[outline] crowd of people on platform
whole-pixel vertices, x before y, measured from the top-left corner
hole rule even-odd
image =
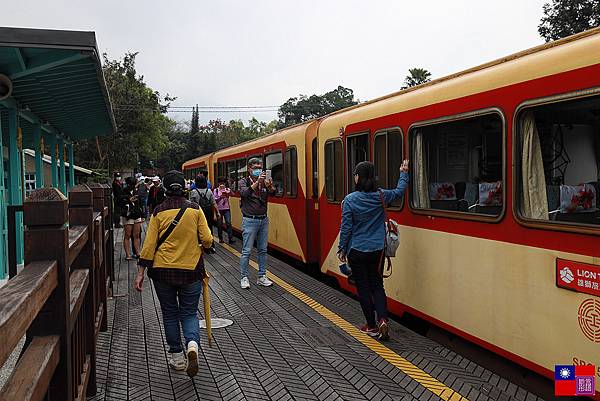
[[[160,177],[128,177],[123,181],[119,174],[115,174],[113,185],[115,215],[120,217],[115,226],[124,226],[123,245],[127,260],[138,259],[138,271],[134,286],[138,291],[142,291],[145,274],[152,279],[161,307],[166,339],[169,346],[169,365],[176,370],[186,370],[190,377],[198,372],[199,326],[197,307],[206,277],[203,254],[213,252],[213,226],[217,226],[219,242],[224,242],[223,233],[227,231],[228,243],[235,244],[231,223],[230,182],[225,178],[219,178],[217,187],[213,189],[206,171],[200,172],[193,181],[186,180],[182,172],[173,170],[165,174],[162,181]],[[377,189],[374,164],[367,162],[359,163],[354,170],[355,191],[347,195],[342,204],[342,217],[337,255],[344,268],[352,272],[366,323],[359,328],[363,333],[384,340],[389,338],[386,298],[383,281],[383,268],[387,232],[385,228],[386,214],[385,205],[402,197],[408,184],[408,161],[404,160],[400,169],[400,177],[395,189]],[[250,158],[247,165],[248,175],[237,182],[240,200],[242,243],[240,262],[240,285],[242,289],[250,289],[248,266],[252,248],[256,243],[258,264],[257,285],[267,287],[273,284],[267,276],[267,253],[269,222],[267,211],[269,196],[275,193],[274,185],[260,158]],[[143,247],[140,251],[142,224],[148,220]],[[181,345],[181,332],[185,340],[185,346]]]

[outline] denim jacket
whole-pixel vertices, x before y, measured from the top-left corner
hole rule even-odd
[[[352,248],[362,252],[371,252],[383,249],[385,240],[385,230],[384,226],[385,218],[379,191],[373,192],[368,192],[356,191],[347,195],[343,201],[339,243],[338,252],[343,252],[346,256]],[[397,199],[402,198],[408,185],[409,177],[408,173],[401,172],[396,188],[390,190],[382,189],[384,200],[387,205]]]

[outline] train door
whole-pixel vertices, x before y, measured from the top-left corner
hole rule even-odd
[[[306,171],[307,182],[310,181],[310,185],[306,186],[311,190],[306,194],[307,204],[307,244],[308,262],[319,262],[320,243],[319,226],[319,194],[318,171],[318,138],[315,136],[310,142],[310,157],[307,157]]]

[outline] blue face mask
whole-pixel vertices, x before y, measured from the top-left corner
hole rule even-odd
[[[253,177],[259,177],[262,172],[262,169],[253,169],[251,173]]]

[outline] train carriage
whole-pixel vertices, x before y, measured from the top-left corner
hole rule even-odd
[[[256,140],[225,149],[185,165],[188,169],[203,162],[212,163],[212,176],[245,176],[245,161],[254,154],[264,157],[265,167],[278,175],[283,193],[271,199],[269,245],[305,263],[318,262],[322,272],[337,278],[341,286],[353,291],[338,269],[337,251],[341,206],[344,196],[353,190],[352,169],[363,159],[375,162],[378,182],[383,188],[395,185],[401,160],[409,157],[411,182],[406,198],[389,207],[390,216],[401,225],[401,244],[394,262],[393,275],[385,281],[389,309],[399,315],[408,312],[463,337],[539,373],[552,377],[555,364],[593,363],[600,368],[600,247],[600,29],[594,29],[416,87],[346,109]],[[233,224],[239,230],[241,223],[238,196],[231,199]]]
[[[594,290],[600,277],[599,215],[600,131],[600,30],[594,30],[549,44],[410,90],[325,117],[319,127],[319,180],[322,184],[320,193],[322,270],[337,277],[345,287],[347,282],[340,274],[336,255],[339,230],[340,201],[351,189],[351,171],[360,160],[374,160],[382,187],[393,184],[402,157],[411,158],[411,186],[405,201],[390,208],[390,217],[401,223],[401,245],[393,261],[394,273],[385,283],[390,309],[399,315],[407,311],[552,378],[554,365],[587,362],[600,366],[600,292]],[[588,277],[557,276],[564,267]],[[571,280],[579,280],[579,292],[574,292]]]

